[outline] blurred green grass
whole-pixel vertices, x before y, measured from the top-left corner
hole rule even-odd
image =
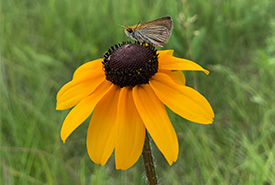
[[[141,160],[127,171],[116,171],[112,157],[104,167],[95,164],[88,158],[85,142],[88,123],[87,121],[71,135],[64,145],[61,140],[59,133],[63,121],[68,111],[55,111],[55,96],[60,87],[71,79],[73,71],[80,65],[87,61],[102,57],[103,54],[110,46],[127,39],[122,29],[117,24],[131,25],[169,15],[174,19],[174,29],[169,42],[164,49],[174,49],[176,56],[193,60],[211,71],[209,76],[196,72],[186,72],[187,84],[202,93],[210,102],[215,112],[215,122],[207,126],[191,123],[168,111],[179,138],[180,152],[177,162],[170,167],[156,147],[153,148],[157,167],[157,173],[161,184],[208,184],[275,185],[275,148],[274,144],[275,136],[275,60],[275,3],[271,0],[256,1],[242,0],[220,1],[211,0],[207,1],[176,0],[172,1],[131,1],[123,0],[103,1],[87,0],[78,1],[58,0],[36,1],[2,0],[1,5],[1,49],[1,72],[0,81],[1,85],[0,166],[0,184],[11,185],[68,184],[146,184]]]

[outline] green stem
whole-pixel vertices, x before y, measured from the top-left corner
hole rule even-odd
[[[142,155],[147,178],[149,185],[156,185],[158,184],[156,175],[155,170],[155,168],[152,156],[150,145],[149,138],[147,133],[146,131],[146,135],[143,150]]]

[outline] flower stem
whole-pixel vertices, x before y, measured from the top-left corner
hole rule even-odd
[[[155,170],[155,168],[152,156],[150,145],[148,134],[146,131],[146,135],[143,150],[142,155],[147,178],[149,185],[156,185],[158,184],[156,175]]]

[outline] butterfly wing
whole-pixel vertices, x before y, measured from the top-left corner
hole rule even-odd
[[[172,31],[173,27],[173,22],[171,17],[169,16],[165,17],[164,17],[148,22],[144,23],[139,25],[139,27],[148,26],[163,26],[167,28],[167,29]]]
[[[150,42],[155,45],[162,45],[163,43],[167,43],[171,34],[171,30],[170,32],[166,27],[162,26],[153,26],[149,27],[146,27],[141,29],[137,29],[136,33],[139,33],[142,37],[143,35],[143,40],[150,43]]]
[[[171,34],[173,27],[173,22],[171,18],[172,17],[162,17],[164,18],[157,19],[140,25],[136,27],[135,32],[135,36],[141,41],[143,41],[153,45],[156,46],[162,47],[163,42],[164,43],[167,43]]]
[[[162,47],[163,43],[167,43],[171,34],[173,27],[173,22],[171,18],[172,17],[166,16],[168,17],[164,17],[148,22],[132,26],[125,26],[124,32],[125,30],[126,35],[137,41],[141,42],[145,42],[154,46]]]

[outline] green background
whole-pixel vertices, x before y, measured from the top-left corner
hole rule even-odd
[[[152,145],[157,172],[160,184],[209,185],[237,184],[244,185],[275,185],[275,81],[275,5],[273,0],[227,0],[223,1],[213,0],[200,1],[184,0],[169,1],[159,0],[140,1],[120,0],[107,1],[85,0],[80,1],[64,0],[1,0],[0,24],[1,28],[1,71],[0,82],[1,86],[0,185],[36,185],[45,184],[54,185],[127,184],[147,184],[141,159],[132,167],[126,171],[116,170],[113,155],[104,167],[94,164],[88,157],[85,143],[88,120],[77,129],[63,144],[60,138],[61,125],[68,111],[55,111],[56,94],[63,84],[70,81],[74,70],[83,63],[102,57],[105,51],[111,46],[127,39],[119,24],[132,25],[169,15],[174,19],[174,30],[168,43],[163,49],[173,49],[175,56],[192,60],[211,71],[208,76],[201,72],[186,72],[187,84],[202,93],[209,101],[215,111],[215,119],[213,125],[203,125],[192,123],[169,111],[170,118],[178,135],[180,150],[177,162],[170,166],[154,144]]]

